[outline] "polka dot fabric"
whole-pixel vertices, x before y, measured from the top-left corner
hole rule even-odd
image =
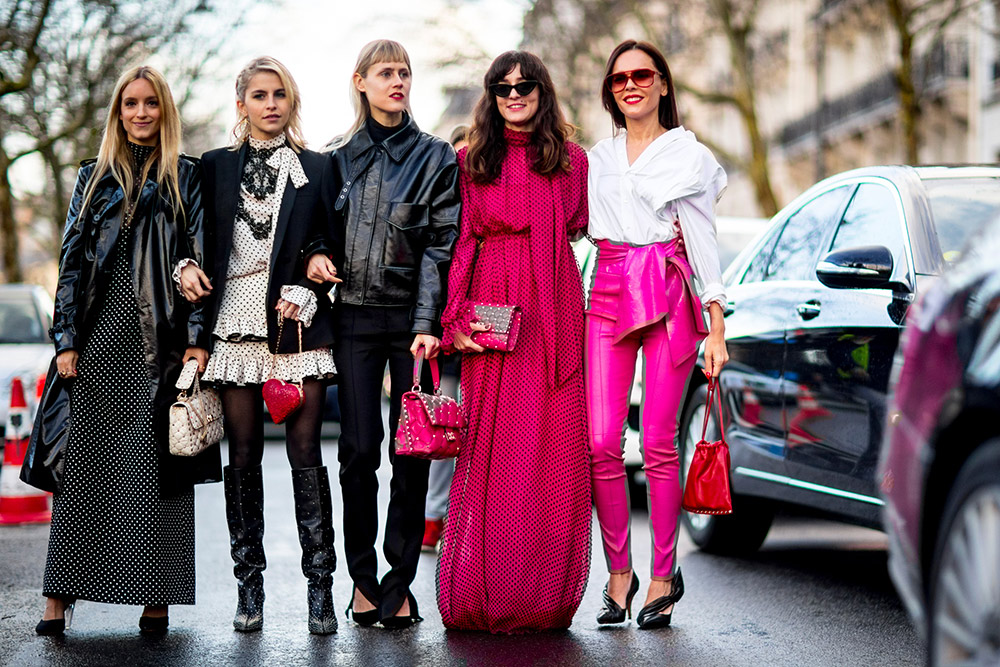
[[[100,602],[138,605],[191,604],[195,602],[195,541],[193,489],[169,498],[161,498],[159,488],[159,460],[153,432],[153,409],[149,379],[144,363],[138,310],[133,285],[128,231],[123,230],[115,250],[113,275],[101,314],[80,358],[72,398],[72,421],[66,453],[63,491],[55,496],[43,590],[46,596],[63,596]]]
[[[207,382],[238,385],[262,384],[272,377],[297,382],[304,377],[333,378],[336,374],[332,351],[327,348],[306,351],[301,354],[271,355],[267,345],[266,304],[275,227],[272,223],[280,209],[288,178],[301,185],[307,180],[295,157],[295,166],[287,165],[280,168],[271,164],[273,156],[284,157],[279,151],[287,151],[285,134],[269,140],[250,139],[249,155],[241,179],[240,201],[233,230],[233,245],[229,258],[226,282],[213,335],[215,339],[211,356],[202,377]]]
[[[530,170],[528,134],[507,131],[508,153],[500,178],[488,186],[470,183],[461,152],[463,220],[449,279],[450,298],[444,316],[446,346],[452,343],[455,331],[468,331],[468,304],[472,301],[522,306],[522,325],[515,349],[509,353],[490,352],[462,356],[462,405],[469,423],[462,450],[457,460],[438,571],[438,602],[444,624],[450,628],[509,634],[569,627],[584,592],[590,561],[591,495],[582,368],[583,328],[583,296],[579,270],[572,255],[568,236],[586,225],[586,156],[580,147],[570,143],[571,172],[549,179]],[[554,355],[547,332],[556,329],[559,354]],[[485,241],[475,260],[477,240]]]

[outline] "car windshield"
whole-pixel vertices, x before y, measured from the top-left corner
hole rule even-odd
[[[50,342],[44,328],[35,305],[29,295],[5,294],[0,294],[0,344],[24,343],[43,344]]]
[[[923,180],[928,193],[938,238],[944,258],[947,262],[952,263],[958,259],[962,249],[971,234],[988,222],[1000,217],[1000,179],[992,178],[949,178]]]

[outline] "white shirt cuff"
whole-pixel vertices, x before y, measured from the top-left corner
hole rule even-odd
[[[709,306],[712,302],[718,302],[724,310],[727,305],[727,298],[722,283],[715,282],[708,285],[702,292],[700,296],[704,310],[708,310]]]
[[[190,264],[194,264],[197,268],[199,266],[197,262],[190,258],[186,258],[179,261],[172,274],[172,277],[179,291],[181,287],[181,273],[184,268]]]
[[[281,287],[280,294],[281,298],[300,307],[298,319],[304,326],[309,327],[313,317],[317,311],[317,300],[315,292],[301,285],[285,285]]]

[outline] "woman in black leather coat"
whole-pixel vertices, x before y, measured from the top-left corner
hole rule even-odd
[[[83,162],[72,198],[60,258],[60,269],[51,334],[57,351],[33,434],[27,481],[56,491],[43,591],[48,601],[38,634],[61,634],[68,623],[74,599],[146,606],[139,623],[142,632],[161,633],[167,630],[167,604],[194,604],[194,483],[220,480],[219,447],[211,447],[196,458],[179,460],[168,454],[168,409],[178,393],[174,387],[183,359],[208,360],[201,308],[190,306],[178,292],[171,275],[176,263],[185,258],[203,259],[203,225],[199,168],[195,160],[179,155],[180,121],[168,87],[158,71],[142,66],[125,72],[115,87],[98,159]]]
[[[330,219],[322,239],[306,250],[310,257],[307,275],[318,282],[342,280],[336,287],[334,355],[340,379],[341,434],[338,451],[344,507],[345,554],[355,587],[350,608],[357,623],[368,626],[379,620],[387,628],[405,627],[421,619],[409,587],[415,576],[423,534],[429,462],[388,452],[393,470],[383,550],[391,569],[379,580],[375,544],[378,525],[377,480],[383,434],[380,397],[384,370],[388,362],[391,381],[389,433],[394,436],[399,418],[402,393],[412,385],[413,354],[423,346],[429,359],[437,355],[440,343],[440,319],[452,249],[457,237],[460,204],[456,156],[449,143],[420,131],[409,114],[410,64],[406,51],[396,42],[381,39],[363,47],[352,80],[357,121],[332,154],[324,172],[323,195]]]

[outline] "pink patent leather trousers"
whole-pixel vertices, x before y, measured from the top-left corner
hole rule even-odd
[[[682,494],[679,472],[679,461],[675,443],[679,408],[685,386],[696,359],[692,354],[676,368],[672,363],[667,329],[661,321],[632,332],[614,343],[615,322],[589,315],[586,320],[586,345],[585,382],[592,454],[592,476],[593,492],[609,572],[618,573],[631,569],[629,496],[623,455],[624,433],[633,378],[640,346],[643,353],[643,397],[640,420],[643,466],[646,477],[653,552],[651,575],[658,579],[669,579],[674,573],[674,557]]]

